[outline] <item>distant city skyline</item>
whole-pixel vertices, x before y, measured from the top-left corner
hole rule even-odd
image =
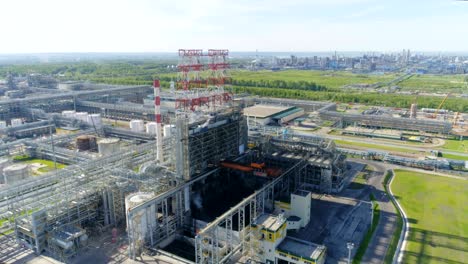
[[[406,49],[419,52],[468,52],[468,30],[467,24],[468,3],[464,1],[438,0],[419,1],[337,0],[318,1],[314,0],[249,0],[228,1],[224,0],[175,1],[127,0],[77,1],[41,0],[5,0],[0,3],[0,24],[2,28],[0,44],[0,54],[84,52],[173,52],[180,48],[228,48],[233,51],[291,52],[345,52],[349,51],[370,52],[396,52]]]

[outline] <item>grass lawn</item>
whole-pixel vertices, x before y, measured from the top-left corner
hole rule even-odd
[[[234,79],[243,80],[252,80],[256,81],[261,80],[273,80],[296,81],[311,81],[317,84],[326,86],[330,88],[340,88],[346,85],[353,84],[371,84],[383,81],[389,81],[395,78],[395,74],[374,75],[366,74],[358,74],[342,71],[331,71],[309,70],[308,71],[302,70],[289,70],[273,72],[271,71],[252,71],[239,70],[231,72]]]
[[[30,164],[37,163],[41,163],[39,164],[45,165],[45,167],[39,168],[37,172],[44,173],[54,170],[54,162],[49,160],[37,159],[30,159],[28,160],[22,161],[22,162]],[[68,165],[62,164],[57,162],[56,165],[57,165],[57,169],[61,169],[66,167]]]
[[[405,80],[398,84],[403,90],[409,90],[407,91],[416,90],[428,92],[444,92],[442,93],[451,92],[461,93],[465,90],[464,81],[464,75],[460,74],[456,75],[438,75],[427,74],[423,75],[415,75],[409,79]]]
[[[456,140],[446,140],[446,142],[442,147],[442,149],[461,152],[466,153],[468,153],[468,140],[462,140],[464,141]]]
[[[460,160],[464,161],[468,159],[468,157],[464,156],[451,154],[447,153],[443,153],[442,156],[444,158],[456,160]]]
[[[392,184],[392,189],[394,194],[401,204],[409,219],[410,225],[410,229],[409,240],[405,252],[403,263],[466,263],[468,256],[468,207],[465,205],[468,200],[468,181],[401,170],[395,170],[396,176]]]
[[[358,142],[354,142],[343,140],[334,140],[337,145],[340,146],[352,146],[379,150],[388,151],[393,151],[407,153],[419,154],[421,152],[408,149],[395,147],[384,145],[373,144]]]
[[[417,146],[415,147],[423,146],[428,143],[426,143],[415,141],[404,140],[388,138],[379,137],[375,136],[377,137],[371,137],[371,139],[376,140],[380,140],[381,144],[385,144],[385,142],[387,142],[391,144],[396,144],[404,146]],[[352,139],[352,138],[369,139],[369,137],[360,135],[344,134],[340,133],[345,137]]]

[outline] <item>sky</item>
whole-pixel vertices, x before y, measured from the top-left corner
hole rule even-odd
[[[18,53],[85,52],[174,52],[180,48],[218,49],[225,48],[235,51],[283,51],[287,52],[328,51],[375,51],[388,52],[409,49],[417,51],[468,51],[468,1],[442,0],[220,0],[9,0],[1,0],[0,5],[0,54]]]

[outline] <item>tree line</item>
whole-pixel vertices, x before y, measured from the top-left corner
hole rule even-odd
[[[169,82],[176,79],[176,69],[167,66],[176,63],[171,61],[160,62],[148,61],[111,61],[98,63],[90,62],[68,63],[56,63],[25,65],[0,65],[0,77],[4,77],[10,72],[17,74],[40,73],[53,75],[60,79],[67,80],[88,80],[93,82],[126,85],[151,85],[154,78],[160,78],[162,87],[169,87]],[[234,92],[241,93],[248,93],[255,95],[283,98],[295,98],[308,100],[341,102],[346,103],[356,103],[394,107],[409,108],[414,99],[413,95],[389,94],[354,92],[346,91],[317,84],[311,81],[295,80],[252,80],[237,78],[233,78],[231,82]],[[454,111],[468,112],[468,104],[465,98],[448,98],[443,108]],[[417,103],[420,108],[437,108],[442,99],[438,97],[420,96]]]
[[[314,82],[308,81],[297,81],[275,80],[253,80],[237,79],[233,79],[231,83],[236,86],[253,87],[273,88],[292,89],[310,91],[330,91],[332,90],[323,85],[319,85]]]

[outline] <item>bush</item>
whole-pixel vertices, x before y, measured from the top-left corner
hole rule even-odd
[[[25,154],[23,155],[17,155],[13,157],[13,161],[17,162],[20,161],[26,161],[31,159],[31,157],[29,155]]]

